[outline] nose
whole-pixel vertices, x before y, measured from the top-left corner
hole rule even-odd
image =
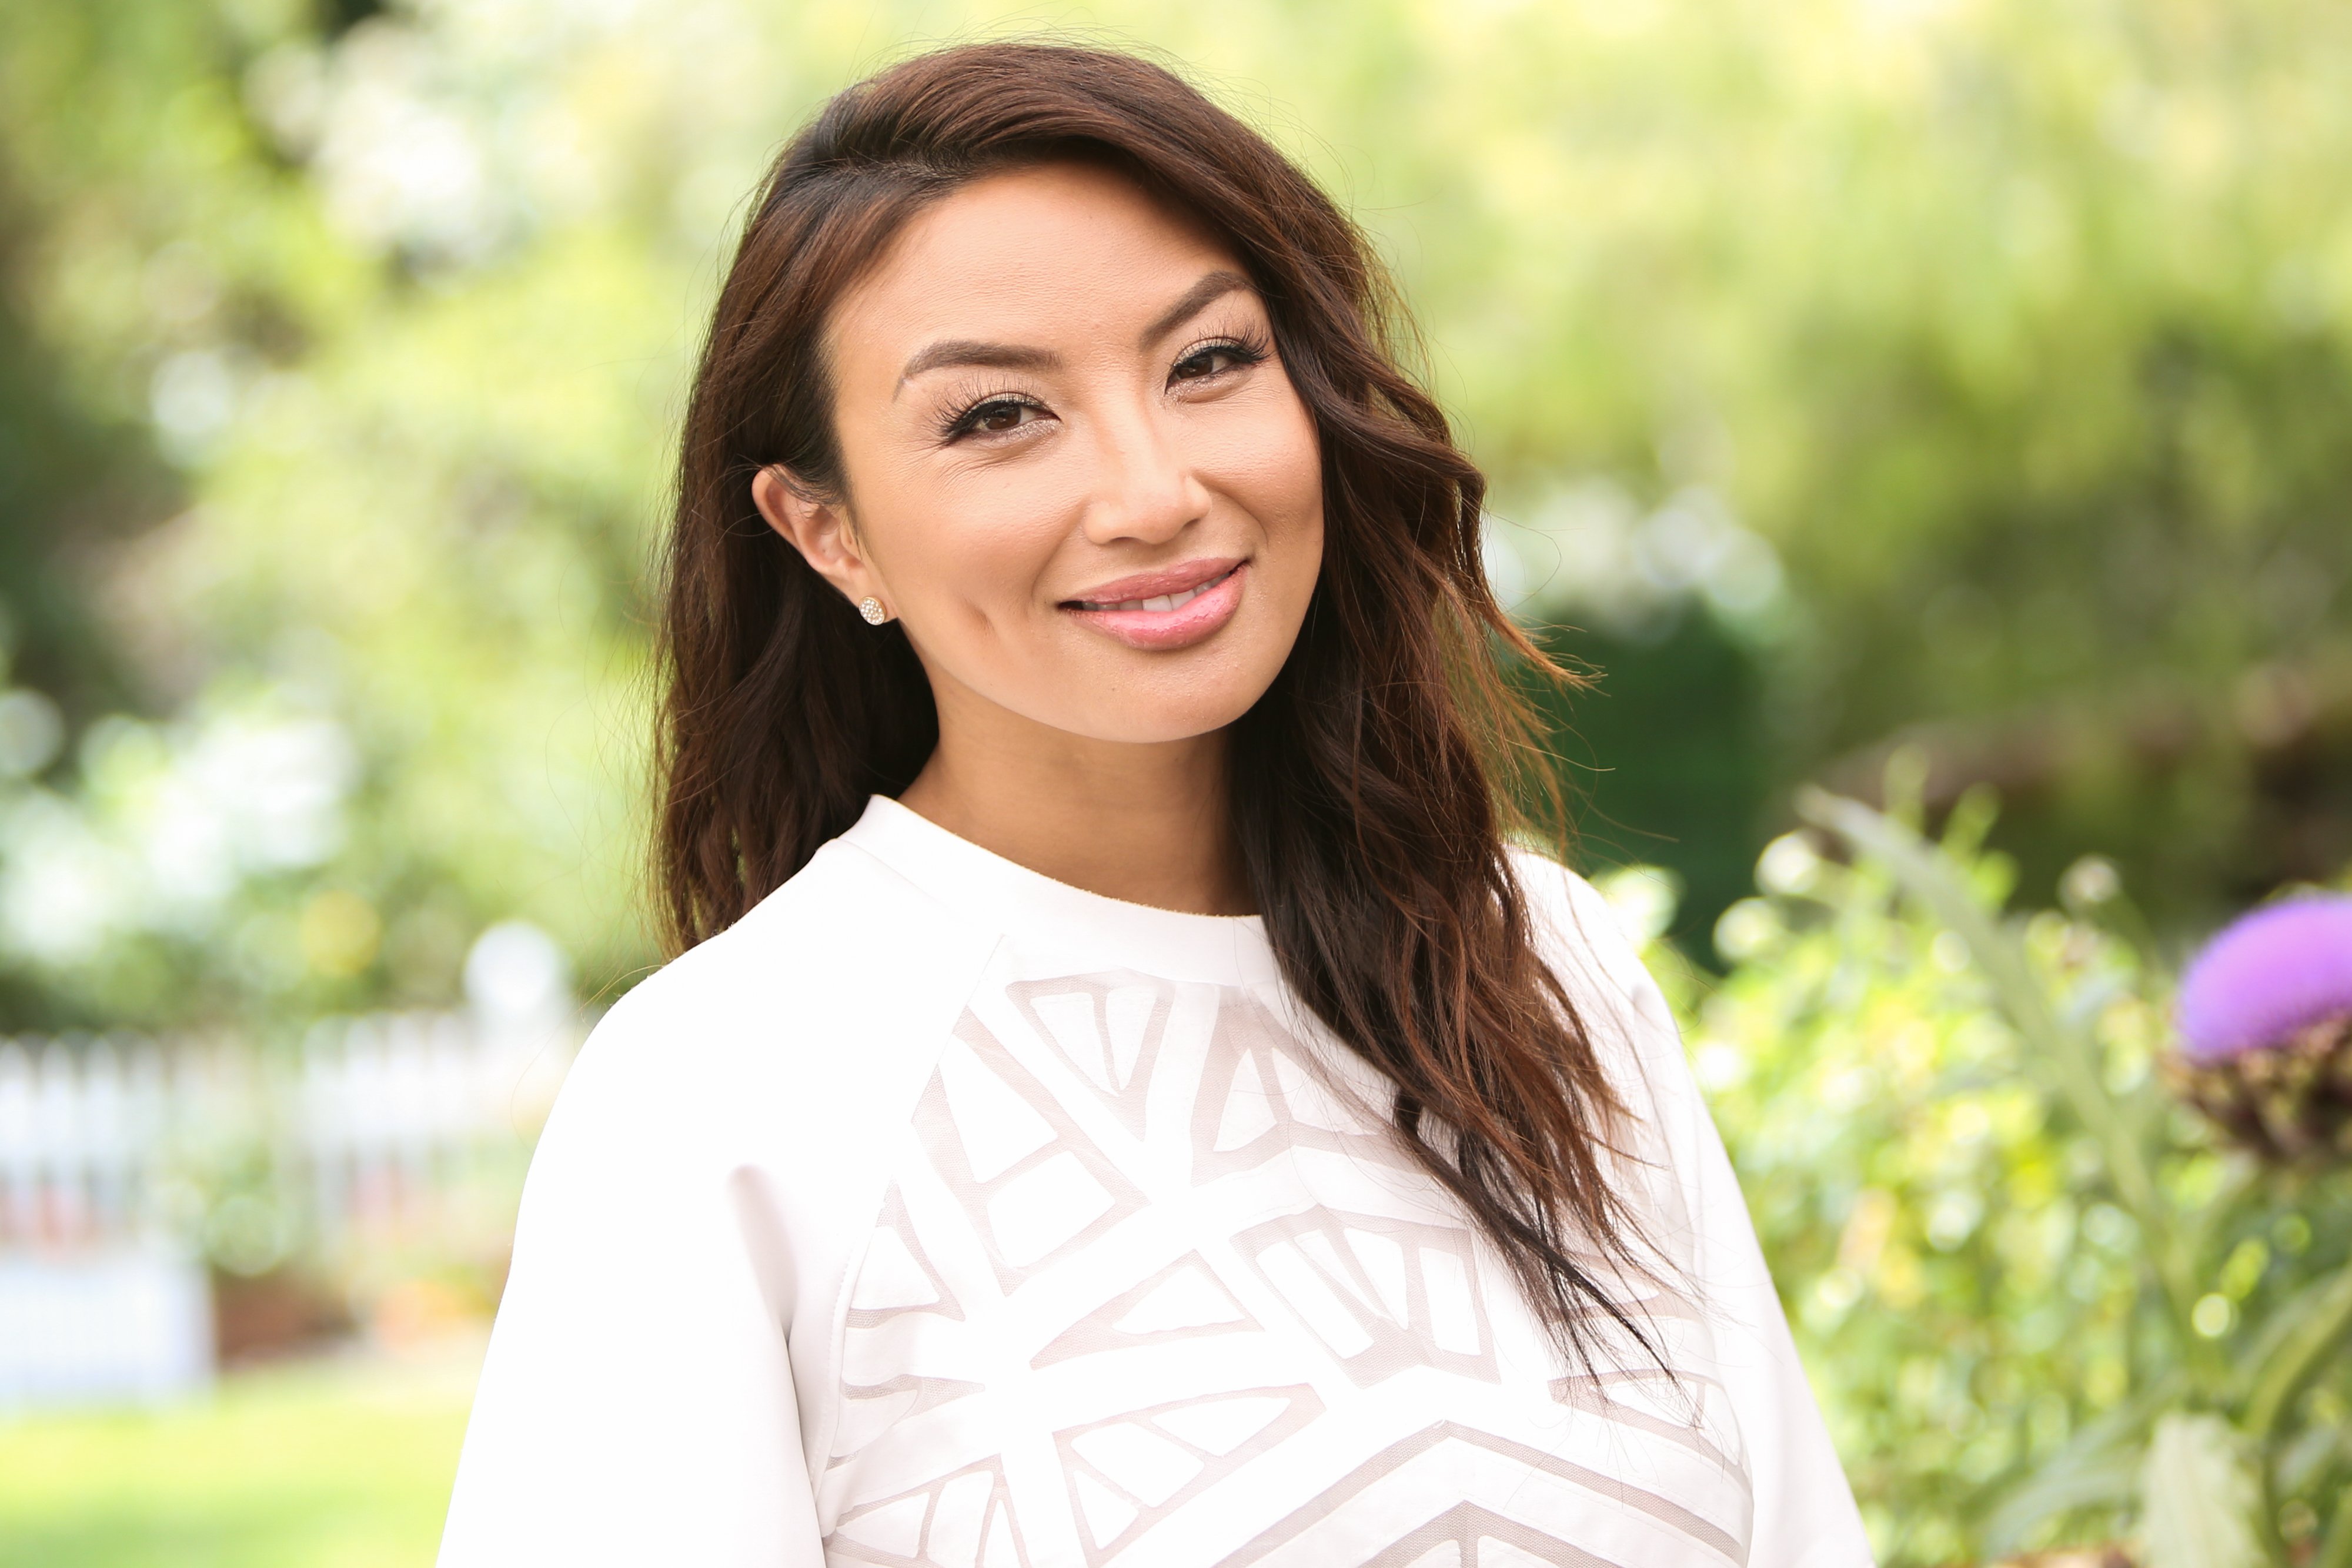
[[[1086,512],[1084,530],[1090,542],[1105,545],[1125,540],[1160,545],[1172,539],[1208,508],[1208,494],[1166,422],[1149,407],[1125,410],[1099,424],[1097,449],[1097,476]]]

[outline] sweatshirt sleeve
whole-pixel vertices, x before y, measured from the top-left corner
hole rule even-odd
[[[820,1568],[823,1560],[786,1343],[794,1297],[790,1262],[759,1167],[731,1153],[726,1085],[698,1065],[692,1033],[648,1001],[652,980],[613,1009],[583,1050],[542,1134],[525,1185],[511,1268],[467,1431],[438,1560],[441,1568],[597,1568],[687,1563],[708,1568]]]
[[[1688,1215],[1691,1270],[1715,1331],[1718,1374],[1739,1425],[1755,1505],[1748,1568],[1862,1568],[1873,1560],[1854,1500],[1805,1375],[1726,1149],[1690,1071],[1675,1019],[1658,987],[1618,929],[1604,900],[1584,881],[1547,862],[1522,862],[1522,875],[1539,905],[1549,905],[1568,951],[1586,956],[1589,983],[1571,991],[1602,992],[1635,1053],[1670,1170]],[[1556,890],[1547,894],[1533,884],[1548,879]]]

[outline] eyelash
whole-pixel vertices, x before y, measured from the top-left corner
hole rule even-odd
[[[1261,363],[1268,357],[1269,350],[1264,339],[1254,332],[1210,339],[1193,346],[1177,360],[1175,368],[1180,368],[1206,355],[1222,352],[1231,355],[1237,362],[1233,368],[1243,369]],[[1210,375],[1224,373],[1213,371]]]
[[[1007,405],[1043,409],[1042,402],[1025,393],[1003,391],[985,394],[953,412],[941,421],[939,434],[942,442],[952,441],[975,434],[980,421],[990,410]]]
[[[1028,393],[1005,390],[985,393],[967,402],[941,421],[939,434],[941,442],[951,442],[978,433],[979,423],[991,410],[1008,405],[1042,409],[1045,404]],[[1237,361],[1228,370],[1244,369],[1263,362],[1270,351],[1263,339],[1252,333],[1210,339],[1189,348],[1175,362],[1171,372],[1206,356],[1223,352]],[[1195,382],[1210,380],[1228,371],[1212,371],[1203,375],[1181,379]]]

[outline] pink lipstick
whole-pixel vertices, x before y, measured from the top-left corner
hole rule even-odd
[[[1062,602],[1061,609],[1128,646],[1151,651],[1176,650],[1204,640],[1228,622],[1240,605],[1247,562],[1231,558],[1198,559],[1153,572],[1140,573],[1095,585],[1080,595]]]

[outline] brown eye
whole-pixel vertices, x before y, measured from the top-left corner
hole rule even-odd
[[[1180,381],[1203,379],[1231,366],[1234,352],[1228,348],[1217,347],[1200,350],[1179,362],[1172,372],[1175,379]]]
[[[1234,341],[1205,344],[1178,361],[1170,373],[1171,382],[1205,380],[1258,361],[1263,356],[1246,346]]]
[[[950,423],[943,434],[950,441],[974,434],[1007,434],[1045,416],[1043,406],[1029,399],[1015,397],[992,397],[972,405]]]

